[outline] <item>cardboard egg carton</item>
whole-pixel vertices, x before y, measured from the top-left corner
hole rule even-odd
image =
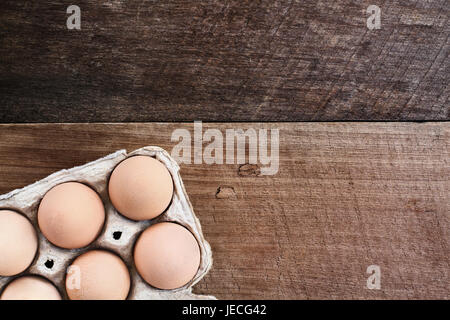
[[[22,275],[40,275],[50,280],[59,290],[63,298],[67,299],[65,284],[66,273],[67,269],[76,257],[85,252],[95,249],[105,249],[115,253],[121,257],[129,269],[131,280],[131,285],[128,299],[136,300],[149,299],[216,299],[212,296],[200,296],[192,293],[192,287],[203,278],[212,266],[212,255],[210,246],[203,236],[200,223],[195,215],[179,173],[179,166],[166,151],[158,147],[148,146],[127,154],[126,150],[121,150],[102,158],[84,165],[59,171],[35,183],[0,196],[0,208],[15,210],[25,215],[30,219],[38,234],[39,240],[39,246],[37,254],[29,268],[22,273],[12,277],[0,277],[0,293],[11,280]],[[177,222],[192,232],[199,244],[201,255],[200,267],[192,281],[180,288],[172,290],[163,290],[152,287],[141,278],[134,265],[133,256],[134,244],[141,232],[151,225],[163,221]],[[86,247],[79,249],[63,249],[52,244],[40,233],[37,221],[37,212],[41,200],[50,189],[59,184],[70,181],[74,181],[86,184],[95,190],[100,196],[105,207],[106,218],[103,228],[97,239]],[[155,219],[143,221],[133,221],[119,214],[113,206],[108,195],[108,183],[110,175],[115,167],[126,158],[136,155],[144,155],[154,157],[165,165],[171,174],[174,185],[174,191],[172,201],[167,210]]]

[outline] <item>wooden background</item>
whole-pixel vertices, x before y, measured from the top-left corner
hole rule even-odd
[[[241,168],[237,165],[182,165],[182,176],[194,207],[214,252],[214,268],[194,289],[199,293],[213,294],[222,299],[424,298],[450,298],[449,121],[450,41],[450,7],[447,0],[336,0],[217,0],[61,1],[25,1],[1,0],[0,5],[0,123],[69,122],[73,124],[0,124],[0,194],[29,184],[57,170],[83,164],[122,148],[131,150],[147,145],[159,145],[171,151],[170,135],[175,128],[193,128],[173,121],[254,121],[271,123],[215,123],[204,128],[280,128],[280,172],[274,176],[257,176],[258,167]],[[66,29],[66,8],[73,3],[81,7],[82,31]],[[366,8],[373,3],[381,7],[381,29],[371,31],[366,28]],[[381,266],[381,290],[366,289],[366,268],[373,264]],[[280,123],[286,121],[445,121],[422,123],[373,123],[364,122]],[[148,121],[175,122],[162,124]]]
[[[240,171],[239,165],[182,165],[181,174],[196,213],[200,219],[206,238],[213,248],[214,268],[195,288],[195,292],[215,295],[221,299],[366,299],[417,299],[450,299],[450,172],[449,123],[278,123],[254,124],[239,123],[235,124],[204,124],[204,128],[218,128],[224,133],[226,128],[280,128],[280,170],[276,176],[249,175],[250,171]],[[185,128],[193,132],[192,124],[132,123],[128,124],[64,124],[0,125],[0,194],[27,185],[58,170],[82,164],[123,148],[130,151],[146,145],[159,145],[170,152],[175,144],[169,140],[174,129]],[[368,265],[379,265],[381,269],[381,290],[367,290]]]
[[[0,122],[111,122],[204,120],[209,121],[410,120],[449,120],[450,35],[450,8],[448,0],[225,0],[128,0],[33,1],[1,0],[0,5]],[[66,30],[66,8],[74,3],[80,6],[82,19],[81,31]],[[371,31],[366,27],[367,7],[373,4],[381,6],[381,29]]]

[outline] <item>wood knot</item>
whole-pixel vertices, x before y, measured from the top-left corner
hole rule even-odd
[[[218,199],[236,199],[236,193],[233,187],[229,186],[220,186],[217,190],[215,196]]]
[[[260,168],[258,165],[254,164],[244,164],[239,167],[238,174],[240,176],[246,177],[251,176],[260,176],[261,172]]]

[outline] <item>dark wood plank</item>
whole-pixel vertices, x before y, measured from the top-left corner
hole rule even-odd
[[[0,122],[92,122],[179,121],[201,120],[208,121],[401,120],[449,120],[450,30],[448,0],[412,1],[358,1],[350,0],[326,1],[308,0],[208,1],[180,0],[104,1],[84,0],[76,2],[82,9],[82,31],[66,30],[66,7],[73,2],[51,0],[38,2],[3,0],[0,5]],[[366,26],[366,7],[377,3],[382,9],[382,29],[370,31]]]
[[[181,173],[195,211],[201,221],[206,238],[212,244],[214,263],[213,269],[196,287],[195,292],[213,294],[222,299],[313,299],[317,298],[374,299],[450,299],[450,208],[449,123],[298,123],[240,124],[204,124],[204,129],[217,128],[223,132],[228,128],[280,128],[280,170],[276,176],[263,176],[249,173],[258,171],[258,166],[243,168],[239,175],[239,165],[182,165]],[[170,141],[171,133],[178,128],[193,129],[191,124],[151,124],[76,124],[0,125],[0,194],[29,184],[57,170],[82,164],[123,148],[131,150],[147,145],[160,145],[170,152],[175,143]],[[381,290],[368,290],[366,268],[370,265],[379,265],[381,269]]]

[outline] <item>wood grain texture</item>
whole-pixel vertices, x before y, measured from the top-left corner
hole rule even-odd
[[[213,294],[222,299],[367,299],[417,299],[450,299],[450,178],[449,123],[290,123],[240,124],[204,124],[204,129],[217,128],[223,132],[228,128],[280,128],[280,170],[275,176],[239,175],[239,165],[182,165],[181,174],[196,213],[200,219],[206,238],[213,247],[214,268],[195,288],[195,292]],[[64,124],[0,125],[0,194],[27,185],[57,170],[83,164],[122,148],[130,151],[146,145],[158,145],[170,151],[175,144],[170,141],[172,130],[179,128],[193,129],[191,124],[144,123],[140,124]],[[381,290],[366,290],[367,270],[368,265],[379,265],[381,269]],[[253,168],[247,167],[244,172],[251,172]]]
[[[339,0],[335,1],[313,0],[234,0],[226,1],[170,0],[108,1],[82,0],[74,2],[52,0],[35,2],[12,0],[1,0],[0,8],[0,122],[123,122],[146,121],[208,121],[399,120],[449,120],[450,32],[448,0],[378,0]],[[66,7],[75,2],[82,10],[82,30],[76,31],[66,29]],[[380,5],[382,12],[381,29],[371,31],[366,27],[367,7],[372,4]]]

